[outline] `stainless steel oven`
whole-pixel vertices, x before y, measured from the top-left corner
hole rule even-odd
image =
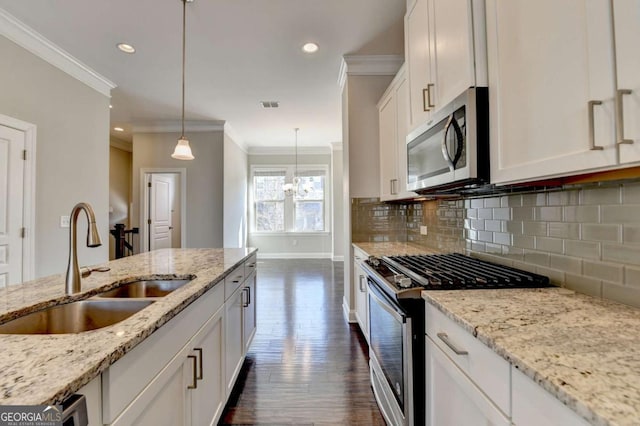
[[[424,421],[424,362],[419,362],[424,357],[424,305],[421,299],[398,299],[384,283],[384,278],[373,269],[366,264],[362,266],[367,272],[369,315],[369,349],[371,382],[378,405],[388,425],[422,425]]]
[[[407,137],[407,154],[408,168],[407,185],[409,190],[424,193],[436,191],[445,191],[489,182],[489,137],[488,92],[486,87],[470,88],[457,98],[434,114],[429,121],[412,132]]]

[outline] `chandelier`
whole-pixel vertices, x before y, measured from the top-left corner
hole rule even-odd
[[[298,134],[299,128],[294,128],[295,134],[295,167],[292,182],[286,183],[283,185],[283,189],[285,196],[295,196],[293,195],[303,196],[310,192],[312,189],[310,185],[306,184],[301,184],[301,179],[298,175]]]

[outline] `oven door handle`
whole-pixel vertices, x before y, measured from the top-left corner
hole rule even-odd
[[[404,324],[407,320],[406,314],[402,311],[394,306],[394,303],[385,296],[381,294],[379,290],[373,285],[372,285],[370,280],[368,280],[368,285],[370,290],[369,294],[379,306],[390,314],[398,321]]]

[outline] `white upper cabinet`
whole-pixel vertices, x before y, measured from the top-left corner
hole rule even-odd
[[[380,197],[382,201],[394,200],[415,197],[416,193],[407,191],[407,151],[406,138],[408,130],[409,99],[408,86],[405,75],[405,67],[402,67],[378,103],[379,115],[380,170]]]
[[[487,0],[487,33],[491,134],[491,174],[493,183],[509,183],[570,175],[614,168],[620,163],[640,160],[640,92],[640,61],[636,46],[640,36],[640,0],[627,0],[611,2],[591,0],[569,0],[560,2],[553,0]],[[626,139],[636,142],[621,147],[619,161],[617,140],[622,133],[616,130],[616,120]],[[617,62],[614,47],[614,33],[617,46]],[[618,71],[618,87],[616,87],[616,67]],[[617,112],[616,101],[623,107]]]
[[[640,0],[614,0],[613,5],[614,29],[615,43],[618,99],[619,105],[619,125],[618,142],[626,142],[620,145],[620,161],[623,163],[640,161],[640,54],[637,46],[640,41]]]
[[[409,131],[413,130],[428,120],[431,114],[457,97],[466,89],[473,86],[487,86],[485,19],[484,0],[418,0],[409,5],[405,19],[405,48],[408,71],[410,112],[409,117]]]

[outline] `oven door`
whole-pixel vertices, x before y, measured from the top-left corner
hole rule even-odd
[[[385,294],[372,279],[368,277],[369,297],[370,349],[370,357],[372,385],[380,408],[389,424],[413,425],[413,393],[409,390],[413,389],[412,344],[412,320],[402,308]]]

